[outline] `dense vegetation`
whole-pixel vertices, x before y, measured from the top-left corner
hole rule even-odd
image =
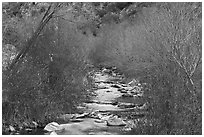
[[[104,66],[116,66],[120,72],[124,73],[127,78],[136,78],[151,85],[151,90],[145,93],[146,100],[149,102],[150,106],[149,110],[151,114],[147,123],[140,123],[136,129],[132,131],[132,134],[201,134],[202,130],[202,50],[202,8],[202,3],[90,3],[20,3],[3,3],[2,16],[2,47],[3,59],[2,66],[3,70],[2,77],[3,86],[2,93],[2,112],[3,124],[16,125],[38,121],[45,123],[59,115],[65,113],[73,113],[76,109],[77,104],[87,99],[88,92],[87,90],[91,83],[89,80],[88,73],[93,67]]]

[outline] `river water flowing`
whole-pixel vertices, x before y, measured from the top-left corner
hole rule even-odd
[[[129,82],[125,81],[123,76],[115,71],[111,69],[104,68],[93,72],[90,77],[92,78],[94,86],[89,90],[92,94],[91,99],[79,105],[78,109],[80,113],[70,114],[65,114],[58,117],[56,121],[51,122],[42,128],[31,129],[27,129],[19,132],[11,132],[11,134],[51,135],[118,135],[129,134],[133,128],[137,128],[137,123],[140,119],[144,120],[146,115],[149,115],[147,110],[148,106],[144,101],[143,97],[144,91],[143,83],[141,83],[137,80],[133,79]]]
[[[64,119],[71,119],[71,122],[63,124],[59,124],[55,122],[48,124],[45,128],[48,132],[45,134],[58,135],[116,135],[127,134],[130,130],[136,126],[137,119],[144,118],[146,113],[145,108],[145,104],[142,99],[143,92],[141,85],[138,81],[133,81],[126,85],[122,80],[123,79],[121,75],[110,71],[106,69],[95,72],[92,76],[94,80],[95,86],[93,89],[94,96],[89,101],[85,102],[77,107],[84,113],[78,114],[68,114],[63,116]]]

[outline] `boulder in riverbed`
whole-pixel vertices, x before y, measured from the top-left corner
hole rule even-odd
[[[52,123],[47,124],[44,129],[45,130],[50,132],[53,131],[63,131],[64,129],[65,128],[59,125],[59,124],[55,122],[50,122]]]
[[[83,119],[70,119],[71,122],[83,122]]]
[[[110,118],[107,120],[107,126],[124,126],[127,124],[120,118],[117,117],[119,116],[115,116]]]

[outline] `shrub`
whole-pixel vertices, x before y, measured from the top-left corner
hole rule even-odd
[[[3,120],[13,125],[16,123],[19,125],[25,121],[31,122],[32,120],[44,122],[49,122],[49,120],[53,120],[59,115],[65,113],[72,113],[76,110],[76,106],[83,100],[87,98],[86,87],[85,83],[82,81],[89,70],[86,68],[87,64],[86,54],[90,45],[88,38],[77,32],[76,27],[62,19],[53,19],[44,29],[38,38],[34,46],[27,54],[22,63],[17,66],[15,70],[11,72],[7,70],[3,70],[3,114]],[[38,24],[38,22],[33,22],[32,18],[23,20],[17,22],[21,25],[17,27],[22,29],[17,31],[21,34],[21,38],[25,41],[27,40],[34,29],[32,23]],[[51,61],[49,55],[53,54],[53,61]],[[22,24],[26,24],[27,27],[21,27]],[[27,28],[32,32],[27,32]]]
[[[200,94],[198,87],[195,86],[196,80],[194,75],[195,73],[200,74],[201,58],[201,3],[158,3],[150,7],[144,8],[136,13],[134,18],[116,25],[117,24],[105,25],[101,31],[101,39],[102,43],[96,44],[96,47],[92,54],[95,58],[91,59],[97,64],[101,64],[117,66],[121,70],[129,77],[140,77],[140,80],[149,82],[152,87],[147,96],[147,99],[151,107],[150,106],[151,119],[156,119],[160,126],[155,128],[159,130],[157,134],[201,134],[201,122],[198,124],[194,122],[201,118],[201,101],[198,97]],[[153,133],[148,131],[148,127],[143,129],[147,129],[144,134]],[[186,130],[187,126],[190,130]]]
[[[165,12],[162,8],[162,12],[160,14],[157,10],[152,16],[147,18],[147,21],[144,16],[144,24],[146,22],[147,30],[153,32],[153,35],[146,33],[146,40],[150,45],[153,49],[152,54],[158,54],[157,59],[155,63],[157,67],[150,72],[151,76],[151,80],[149,80],[152,86],[152,90],[148,96],[152,99],[148,101],[151,105],[151,109],[152,117],[158,119],[160,122],[161,128],[157,134],[201,134],[201,121],[199,123],[198,120],[201,120],[201,101],[198,97],[200,93],[195,91],[199,91],[198,87],[195,87],[194,81],[196,82],[198,79],[193,80],[192,77],[195,71],[199,71],[198,67],[200,63],[201,54],[201,50],[200,19],[193,16],[199,15],[199,4],[197,3],[192,4],[186,3],[174,3],[170,4],[170,8],[168,12]],[[198,10],[195,15],[188,15],[190,9],[195,13],[195,9]],[[147,132],[150,134],[152,132]]]

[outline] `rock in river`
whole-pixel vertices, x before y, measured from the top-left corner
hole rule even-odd
[[[75,114],[74,118],[78,119],[79,118],[84,118],[88,116],[90,114],[86,112],[82,114]]]
[[[132,81],[128,83],[128,85],[133,86],[137,86],[139,83],[140,85],[139,80],[135,79],[132,80]]]
[[[126,124],[122,119],[117,117],[118,116],[116,116],[109,118],[107,121],[107,126],[125,126]]]
[[[13,132],[16,131],[14,127],[10,125],[9,126],[9,131]]]
[[[84,120],[82,119],[70,119],[71,122],[82,122]]]
[[[131,103],[122,103],[118,104],[118,107],[123,108],[132,108],[136,106],[135,104]]]
[[[106,121],[97,119],[95,120],[94,121],[94,122],[99,123],[104,123]]]
[[[64,127],[63,127],[57,123],[56,122],[52,122],[48,124],[47,124],[44,129],[44,130],[52,132],[50,131],[60,131],[64,130]]]
[[[116,84],[110,86],[116,88],[120,88],[122,87]]]
[[[120,90],[121,93],[127,93],[127,90],[123,89],[124,90]]]
[[[122,97],[133,97],[133,95],[131,94],[125,93],[127,94],[123,94]]]

